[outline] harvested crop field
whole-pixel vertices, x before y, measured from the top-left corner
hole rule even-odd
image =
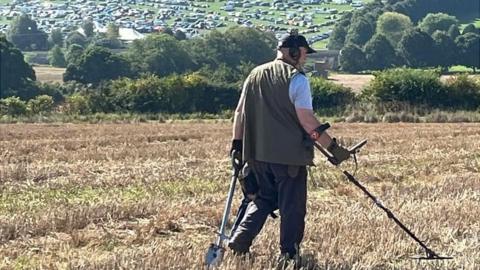
[[[59,83],[63,83],[63,73],[64,75],[66,69],[64,68],[59,68],[50,66],[40,65],[35,65],[37,66],[33,66],[34,72],[35,70],[36,77],[38,81],[46,83],[48,82],[52,83],[56,82]]]
[[[0,126],[0,269],[201,269],[204,255],[218,228],[230,179],[227,154],[229,146],[231,124],[227,122],[197,122],[172,123],[104,124],[17,124]],[[328,164],[317,154],[316,167],[311,168],[306,232],[302,246],[304,269],[477,269],[480,265],[480,133],[479,124],[335,124],[330,132],[350,144],[365,138],[370,140],[359,156],[358,179],[389,208],[430,247],[442,255],[454,256],[453,261],[412,261],[409,256],[422,254],[422,250],[358,189],[346,181],[339,170]],[[240,262],[227,253],[223,269],[268,269],[273,267],[278,250],[278,220],[269,219],[253,246],[255,261],[251,264]],[[354,167],[349,163],[341,168],[352,171]],[[237,193],[234,210],[241,198]]]

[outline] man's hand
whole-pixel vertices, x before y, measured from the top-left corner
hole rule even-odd
[[[351,152],[347,149],[339,145],[338,144],[335,138],[333,138],[331,143],[328,147],[327,150],[332,154],[333,158],[334,159],[330,161],[335,165],[338,165],[349,158],[351,154]]]
[[[242,140],[238,140],[236,139],[232,141],[232,143],[230,151],[230,157],[232,160],[232,164],[233,168],[237,171],[240,171],[243,165],[243,158],[242,156],[243,144]]]

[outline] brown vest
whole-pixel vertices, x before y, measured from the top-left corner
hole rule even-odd
[[[289,97],[289,86],[291,78],[298,72],[293,66],[280,60],[275,60],[257,67],[251,72],[247,79],[244,91],[244,134],[243,141],[244,145],[243,156],[246,161],[253,160],[290,165],[313,165],[313,147],[305,145],[304,141],[308,136],[302,127],[296,114],[295,108]]]

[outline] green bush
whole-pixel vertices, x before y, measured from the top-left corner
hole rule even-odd
[[[102,93],[107,93],[106,98],[114,110],[119,111],[129,111],[145,113],[152,112],[175,113],[188,113],[199,112],[216,113],[228,109],[233,109],[238,99],[239,94],[234,86],[214,84],[210,83],[207,79],[196,73],[191,74],[179,75],[172,75],[161,78],[155,75],[147,75],[138,79],[131,79],[125,78],[117,80],[111,82],[107,90],[103,90]]]
[[[419,108],[425,105],[430,108],[450,108],[471,110],[480,107],[480,83],[474,79],[470,78],[466,75],[462,75],[448,79],[446,83],[442,83],[438,72],[431,70],[423,70],[399,68],[374,73],[376,78],[362,91],[362,98],[380,104],[404,104],[401,106],[412,105]]]
[[[91,112],[89,104],[89,101],[87,96],[77,93],[67,97],[65,110],[68,114],[87,114]]]
[[[453,107],[460,107],[464,109],[477,109],[480,105],[480,82],[468,77],[469,76],[464,74],[456,77],[452,77],[446,81],[446,87],[448,91],[448,97],[446,105]]]
[[[356,100],[356,96],[351,90],[351,89],[334,83],[319,77],[315,77],[311,79],[311,83],[312,101],[314,109],[318,111],[325,111],[325,109],[332,109],[343,110],[347,105],[352,103]]]
[[[65,89],[69,83],[61,84],[57,82],[49,82],[45,83],[37,82],[38,91],[39,95],[45,95],[49,96],[53,98],[54,103],[59,103],[64,101],[64,97],[63,93],[65,92],[64,88]]]
[[[54,102],[52,97],[47,95],[42,95],[38,96],[34,99],[29,100],[27,104],[27,111],[32,114],[46,113],[50,113],[53,110],[54,106]]]
[[[391,69],[374,73],[375,78],[362,92],[362,97],[378,102],[406,102],[415,105],[427,105],[435,107],[443,106],[448,97],[446,89],[440,80],[440,76],[437,71],[429,70],[423,70],[403,68]]]
[[[186,83],[187,92],[191,93],[192,103],[188,112],[197,112],[216,113],[234,108],[239,98],[239,92],[236,85],[233,83],[212,83],[203,76],[198,73],[194,73],[190,74],[187,74],[183,77]]]
[[[5,115],[17,116],[26,114],[27,110],[27,106],[25,101],[23,101],[18,97],[9,97],[4,99],[0,99],[0,114]]]

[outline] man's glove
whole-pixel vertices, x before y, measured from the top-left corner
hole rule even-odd
[[[328,147],[327,150],[332,154],[333,158],[334,159],[329,159],[334,165],[338,165],[349,158],[351,154],[351,152],[347,149],[339,145],[338,144],[335,138],[333,138],[331,143]]]
[[[242,140],[241,140],[236,139],[232,141],[231,149],[230,150],[230,157],[232,160],[232,164],[233,168],[237,171],[240,171],[243,165],[243,158],[242,156],[243,144]]]

